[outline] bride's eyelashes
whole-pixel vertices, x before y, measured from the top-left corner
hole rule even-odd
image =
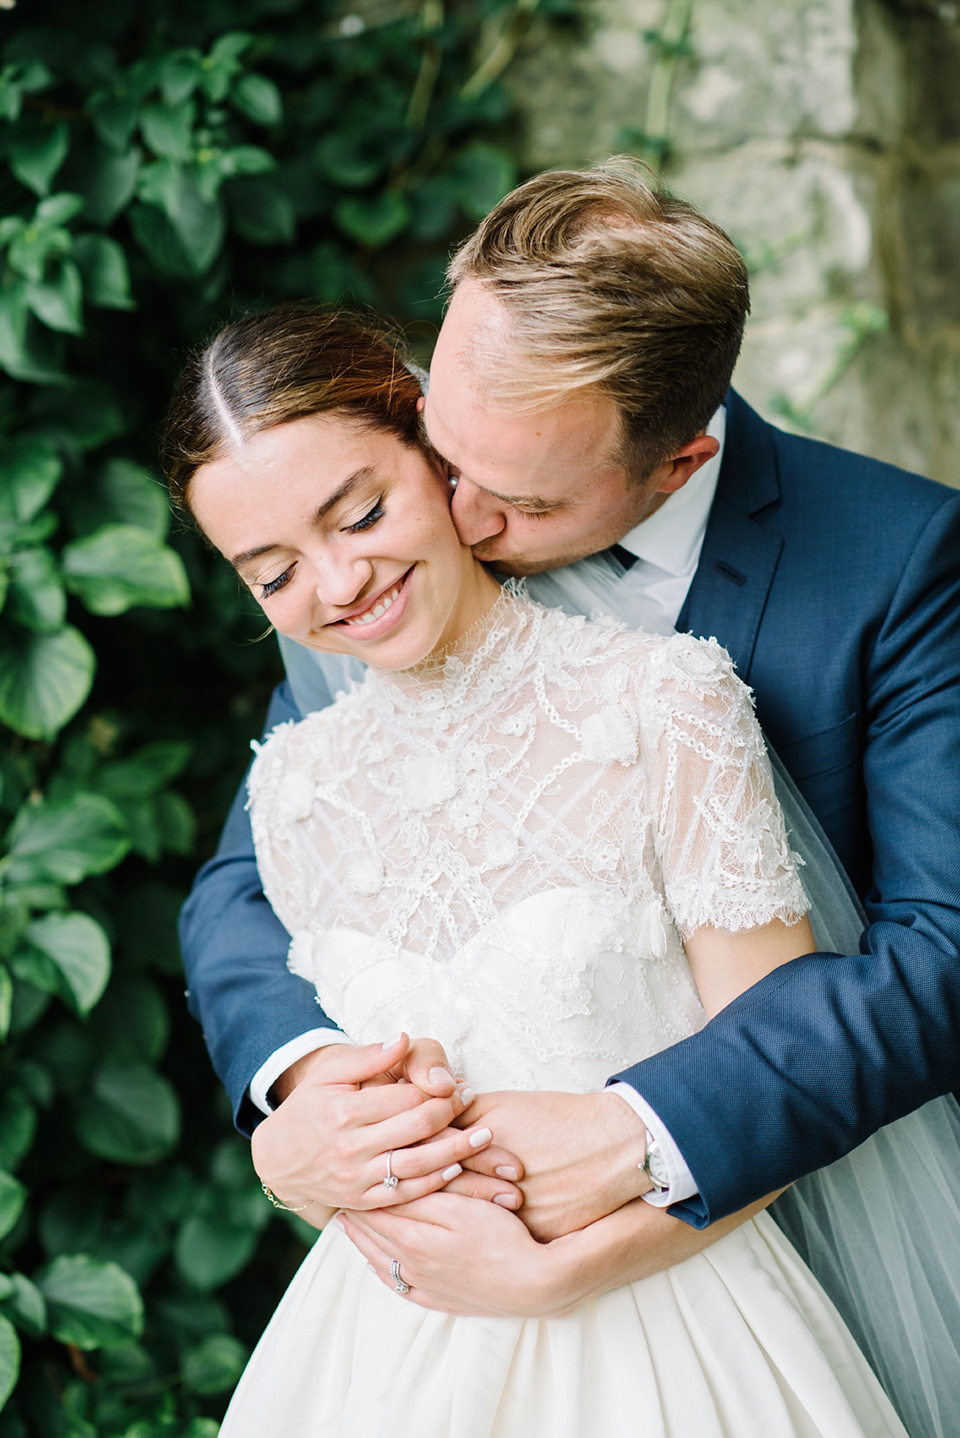
[[[360,519],[351,525],[345,526],[343,532],[348,533],[360,533],[372,527],[383,517],[386,511],[383,502],[385,496],[381,495],[371,509]],[[290,581],[295,566],[290,566],[272,580],[259,583],[260,592],[259,597],[261,601],[266,600],[283,588]]]
[[[261,591],[260,596],[261,600],[268,598],[286,585],[292,575],[293,569],[292,565],[282,573],[272,580],[266,582],[262,582],[260,586]]]
[[[383,494],[377,500],[373,507],[363,518],[351,525],[345,527],[345,532],[354,533],[361,532],[372,527],[386,513],[383,504]]]

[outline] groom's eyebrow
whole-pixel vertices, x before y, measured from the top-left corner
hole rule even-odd
[[[502,494],[484,486],[476,485],[485,493],[496,499],[513,507],[542,512],[547,512],[565,507],[566,500],[549,500],[534,496],[513,496]]]
[[[376,475],[372,466],[363,466],[345,479],[335,492],[316,509],[314,516],[314,522],[321,520],[338,504],[348,497],[355,488]],[[280,547],[273,542],[240,552],[231,558],[230,562],[235,569],[240,569],[243,565]]]

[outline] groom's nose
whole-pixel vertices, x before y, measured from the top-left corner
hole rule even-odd
[[[472,547],[503,532],[507,525],[507,512],[503,502],[462,475],[458,478],[451,502],[452,517],[462,542]]]

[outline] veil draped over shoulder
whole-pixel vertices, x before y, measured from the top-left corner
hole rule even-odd
[[[888,1126],[844,1158],[796,1183],[769,1209],[836,1304],[879,1377],[913,1438],[956,1438],[960,1430],[960,1110],[952,1096],[944,1096]],[[839,955],[858,953],[867,917],[819,822],[768,744],[778,796],[785,814],[791,846],[803,858],[802,880],[812,907],[810,917],[819,951]],[[624,570],[606,553],[526,580],[529,594],[543,604],[593,618],[612,617],[634,628],[665,634],[674,630],[648,601],[621,582]]]

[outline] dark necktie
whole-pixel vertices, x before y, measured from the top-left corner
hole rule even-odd
[[[610,547],[608,552],[615,558],[624,569],[629,570],[636,563],[637,556],[636,556],[616,543]]]

